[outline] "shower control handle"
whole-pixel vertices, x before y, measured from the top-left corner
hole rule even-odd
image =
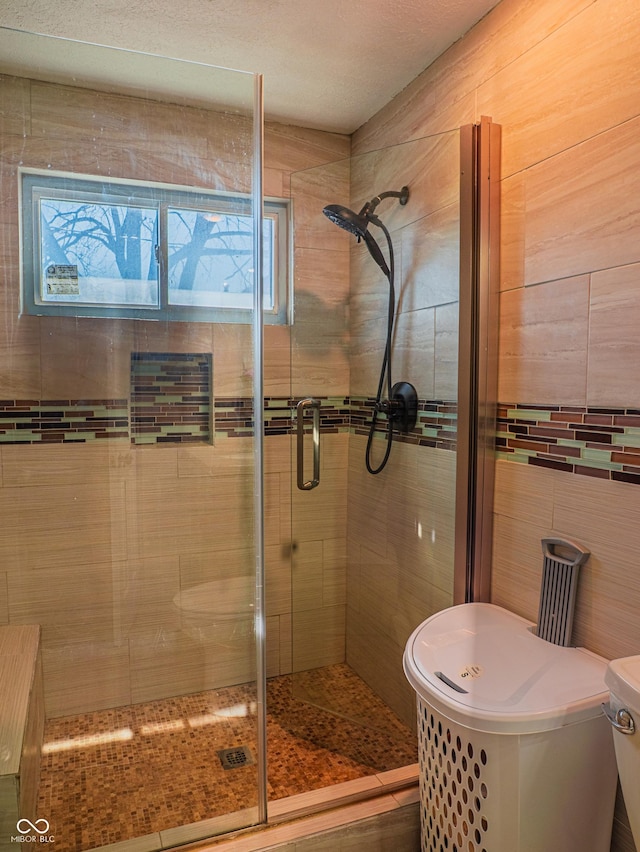
[[[381,400],[375,404],[375,409],[380,412],[383,413],[392,418],[398,412],[403,409],[402,403],[397,400]]]
[[[320,482],[320,401],[313,398],[306,398],[299,401],[296,407],[297,413],[296,417],[297,421],[297,489],[308,491],[318,486]],[[305,481],[304,470],[304,422],[305,412],[309,409],[313,411],[312,431],[313,453],[313,478]]]
[[[415,387],[409,382],[402,381],[394,384],[391,390],[391,399],[377,401],[375,407],[376,411],[383,413],[387,416],[392,426],[400,433],[407,434],[413,430],[417,421],[418,399]]]

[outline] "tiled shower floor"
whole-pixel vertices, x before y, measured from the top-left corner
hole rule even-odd
[[[256,805],[256,765],[247,765],[225,770],[216,752],[247,745],[255,755],[255,690],[250,684],[125,707],[50,720],[46,724],[38,814],[49,821],[57,852],[76,852],[208,819]],[[268,798],[273,800],[417,762],[415,737],[344,663],[293,676],[281,676],[268,681],[267,704]],[[320,708],[330,694],[332,713]]]

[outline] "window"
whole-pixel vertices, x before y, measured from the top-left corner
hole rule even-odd
[[[23,171],[21,177],[22,209],[23,311],[38,315],[105,316],[198,321],[250,322],[253,305],[253,223],[250,198],[238,194],[200,191],[140,182],[111,181],[99,178]],[[285,201],[265,200],[263,224],[263,274],[265,322],[286,324],[288,283],[288,208]]]

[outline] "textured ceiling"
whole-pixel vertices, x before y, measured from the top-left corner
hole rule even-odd
[[[327,130],[352,133],[497,4],[497,0],[319,0],[0,0],[0,26],[215,65],[264,75],[266,113],[269,118]],[[73,51],[59,48],[61,43],[49,42],[47,62],[40,51],[41,67],[78,76],[79,70],[73,67]],[[97,52],[91,64],[91,75],[106,80],[118,73],[118,62],[100,60],[106,52]],[[11,50],[5,50],[0,36],[0,68],[7,70]],[[22,61],[29,60],[28,51],[21,50]]]

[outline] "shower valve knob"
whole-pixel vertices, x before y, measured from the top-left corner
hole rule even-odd
[[[396,414],[402,410],[403,406],[399,400],[381,400],[375,404],[376,411],[383,413],[392,418]]]
[[[396,423],[396,428],[406,435],[414,429],[417,420],[418,400],[416,389],[411,383],[401,381],[393,385],[392,390],[393,401],[399,404],[399,409],[393,418]]]
[[[387,415],[394,427],[400,432],[406,434],[414,428],[417,420],[417,393],[413,385],[407,382],[398,382],[391,388],[392,400],[381,400],[376,403],[376,410]]]

